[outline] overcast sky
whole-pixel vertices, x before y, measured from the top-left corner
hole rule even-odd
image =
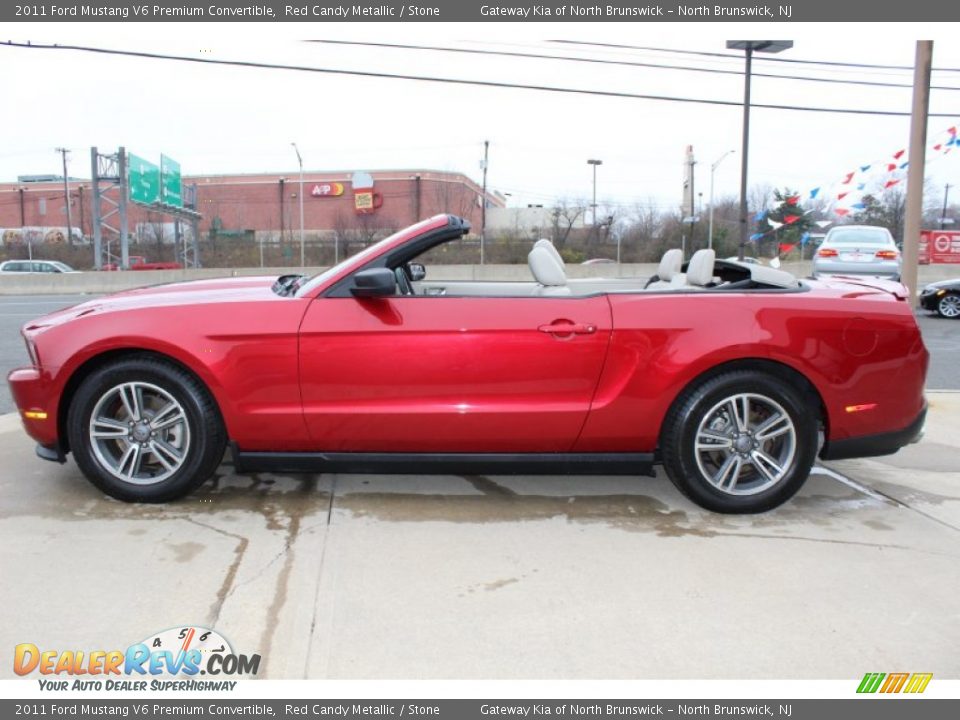
[[[156,162],[162,152],[180,161],[184,174],[274,171],[295,175],[297,167],[291,141],[298,142],[308,171],[424,168],[464,172],[479,181],[483,139],[490,139],[489,188],[512,194],[511,205],[590,197],[592,172],[585,160],[599,157],[598,196],[600,203],[679,205],[684,147],[692,143],[697,159],[697,190],[708,200],[710,164],[727,150],[736,149],[715,172],[717,197],[736,195],[739,179],[741,108],[270,70],[211,66],[80,53],[0,47],[0,87],[5,107],[0,158],[0,180],[15,180],[18,174],[60,173],[59,145],[72,148],[70,175],[89,177],[89,146],[110,150],[120,146]],[[4,39],[116,48],[202,57],[735,101],[742,100],[742,77],[643,67],[307,43],[308,38],[401,43],[742,70],[743,60],[557,44],[557,39],[722,52],[727,38],[768,36],[796,41],[782,58],[912,66],[917,38],[935,39],[934,66],[955,71],[934,73],[933,83],[959,89],[932,91],[931,111],[953,115],[929,121],[930,137],[960,122],[960,52],[955,25],[863,24],[802,25],[621,23],[485,24],[108,24],[7,25]],[[805,190],[836,182],[855,166],[882,161],[908,144],[909,118],[755,109],[752,115],[750,182]],[[910,111],[911,90],[754,78],[753,98],[756,103]],[[755,72],[911,84],[910,71],[843,68],[757,61]],[[960,148],[930,162],[926,170],[942,199],[943,183],[960,184]]]

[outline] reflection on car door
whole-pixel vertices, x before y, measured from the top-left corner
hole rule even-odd
[[[407,296],[386,298],[319,298],[311,303],[300,329],[300,378],[306,423],[316,450],[350,452],[554,452],[570,450],[583,426],[605,357],[611,331],[611,312],[607,297],[439,297]]]

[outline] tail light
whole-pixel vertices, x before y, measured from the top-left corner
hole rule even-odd
[[[881,250],[875,253],[875,257],[879,259],[889,260],[893,260],[898,258],[899,252],[895,250]]]
[[[829,248],[821,248],[817,254],[820,257],[837,257],[838,253],[835,249]]]

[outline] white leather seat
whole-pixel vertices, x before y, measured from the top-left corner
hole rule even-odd
[[[682,250],[674,248],[667,251],[663,256],[658,267],[657,275],[659,279],[647,285],[647,289],[664,289],[672,287],[683,286],[683,277],[681,273],[682,261]]]
[[[543,238],[535,242],[534,247],[542,247],[546,248],[565,271],[566,264],[562,256],[551,241],[545,238]]]
[[[694,253],[688,265],[685,277],[685,285],[689,288],[704,288],[714,282],[715,252],[713,249],[703,249]]]
[[[541,245],[534,247],[528,255],[528,265],[532,274],[538,285],[535,294],[564,295],[570,293],[567,283],[565,271],[562,265],[546,247]]]

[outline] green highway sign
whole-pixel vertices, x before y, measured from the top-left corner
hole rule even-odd
[[[128,152],[127,156],[129,191],[129,199],[133,202],[148,204],[152,204],[160,201],[160,167]],[[179,172],[178,174],[178,188],[179,186]]]
[[[180,164],[174,160],[166,156],[161,154],[160,163],[161,189],[161,200],[164,204],[179,207],[183,207],[181,174],[180,169]]]

